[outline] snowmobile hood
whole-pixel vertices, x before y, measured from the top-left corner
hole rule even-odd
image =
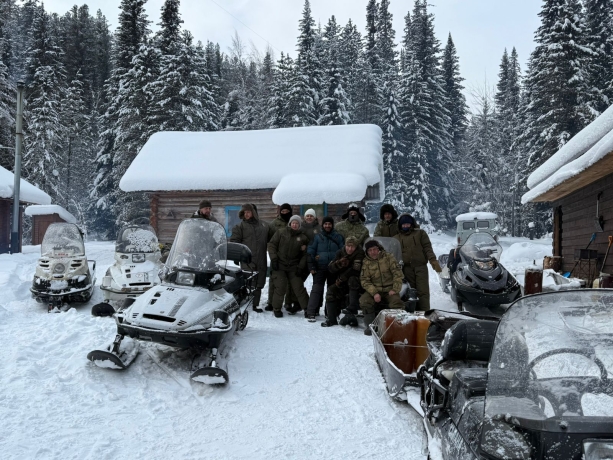
[[[222,289],[217,290],[212,292],[202,288],[182,287],[166,284],[153,287],[144,293],[123,313],[124,321],[134,326],[160,330],[179,331],[206,329],[214,326],[214,311],[231,309],[234,305],[238,306],[233,296]]]

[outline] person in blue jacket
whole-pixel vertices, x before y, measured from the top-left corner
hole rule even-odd
[[[317,233],[307,249],[308,254],[307,258],[309,270],[313,277],[313,283],[306,312],[306,316],[309,321],[313,322],[318,314],[323,302],[324,289],[326,284],[329,285],[335,281],[335,276],[329,272],[328,267],[329,263],[334,259],[336,252],[344,246],[344,237],[334,230],[334,221],[332,217],[326,216],[322,222],[322,231]]]

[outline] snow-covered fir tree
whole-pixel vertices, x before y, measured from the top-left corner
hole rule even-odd
[[[325,39],[325,57],[324,61],[326,68],[327,85],[320,104],[320,114],[317,125],[336,125],[347,124],[351,121],[349,113],[351,104],[343,85],[344,81],[343,71],[341,66],[339,28],[333,15],[326,27],[323,35]]]
[[[468,120],[467,121],[468,108],[465,97],[462,91],[465,87],[461,84],[464,79],[460,76],[459,59],[451,34],[450,33],[443,54],[442,67],[444,82],[444,86],[446,98],[445,105],[450,116],[450,132],[453,142],[453,150],[452,155],[455,156],[461,153],[466,131]]]
[[[586,103],[592,111],[595,117],[606,110],[613,100],[613,3],[609,0],[584,0],[585,16],[584,46],[590,50],[590,55],[587,64],[587,82],[586,86],[589,92],[585,97],[587,97]]]

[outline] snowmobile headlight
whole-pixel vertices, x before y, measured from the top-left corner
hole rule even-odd
[[[475,260],[474,262],[476,266],[478,269],[486,271],[491,270],[494,268],[494,263],[493,261],[489,261],[485,262]]]
[[[135,263],[140,263],[145,262],[146,258],[145,254],[132,254],[132,262]]]
[[[60,274],[64,273],[66,268],[64,264],[59,263],[54,265],[53,272],[55,274]]]
[[[188,286],[193,286],[195,281],[195,273],[180,271],[178,271],[176,277],[176,281],[175,279],[176,284]]]
[[[613,440],[592,439],[588,439],[583,441],[583,446],[584,456],[585,460],[607,460],[613,458]]]

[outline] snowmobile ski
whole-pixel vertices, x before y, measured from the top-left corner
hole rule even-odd
[[[226,371],[220,367],[208,366],[210,367],[204,367],[197,370],[191,374],[190,379],[195,381],[209,385],[222,385],[228,383],[229,377]]]
[[[107,346],[105,350],[94,350],[87,354],[87,358],[94,363],[98,367],[116,370],[122,370],[129,367],[139,353],[139,343],[129,338],[122,344],[124,337],[118,334],[114,342]]]

